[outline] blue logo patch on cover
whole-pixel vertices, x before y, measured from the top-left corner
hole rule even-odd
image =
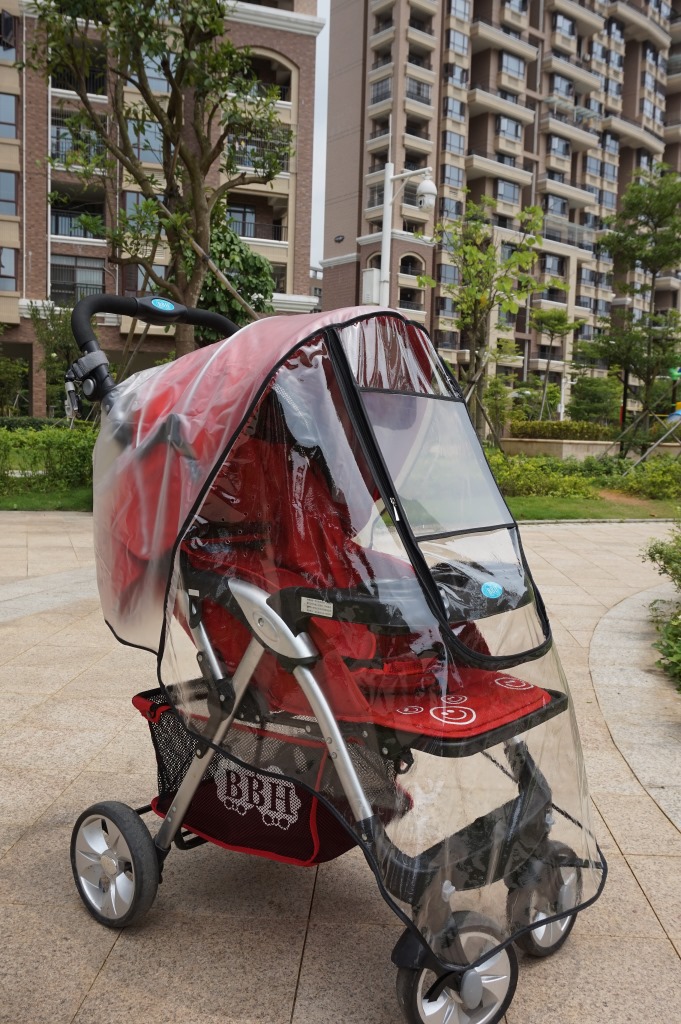
[[[151,302],[152,306],[162,311],[167,312],[171,312],[175,310],[175,306],[171,301],[161,298],[154,298]]]
[[[481,587],[482,594],[487,598],[492,599],[498,599],[503,593],[503,587],[494,581],[488,581],[483,583]]]

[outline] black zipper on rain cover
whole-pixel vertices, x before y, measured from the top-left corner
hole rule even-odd
[[[337,329],[327,328],[326,333],[332,365],[335,371],[341,393],[361,447],[373,474],[385,507],[392,516],[395,527],[422,585],[428,606],[441,627],[446,641],[468,665],[485,669],[503,669],[513,667],[525,662],[539,659],[549,650],[552,642],[551,634],[542,621],[546,638],[543,643],[529,651],[503,656],[484,655],[473,652],[454,636],[443,607],[440,594],[414,535],[398,495],[394,491],[391,477],[362,402],[360,389],[349,366]]]

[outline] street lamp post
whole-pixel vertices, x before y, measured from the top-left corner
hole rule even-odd
[[[390,266],[392,231],[392,209],[395,196],[393,192],[393,183],[397,181],[406,182],[410,178],[422,175],[423,179],[417,187],[417,196],[420,209],[430,210],[434,209],[437,189],[432,179],[432,168],[419,169],[407,171],[397,174],[393,173],[395,169],[393,162],[386,162],[384,172],[383,211],[381,249],[380,283],[379,292],[379,304],[384,307],[389,306],[390,276]]]

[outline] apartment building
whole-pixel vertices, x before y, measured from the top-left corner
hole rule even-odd
[[[123,271],[108,260],[106,241],[90,236],[79,221],[83,212],[109,216],[108,209],[129,209],[139,195],[134,185],[121,179],[113,203],[105,204],[104,186],[85,189],[77,177],[67,170],[68,156],[74,145],[64,109],[79,103],[66,74],[47,83],[33,72],[16,68],[36,27],[28,5],[16,0],[4,0],[0,21],[0,322],[6,327],[0,340],[4,355],[28,360],[30,371],[30,410],[35,416],[46,413],[42,352],[35,343],[29,312],[30,305],[48,300],[65,306],[90,293],[137,294],[144,283],[134,267]],[[232,225],[253,249],[271,261],[276,282],[275,307],[283,313],[314,310],[319,299],[310,293],[310,251],[312,151],[314,104],[315,42],[324,22],[317,17],[316,0],[253,0],[232,5],[226,27],[235,46],[249,46],[261,82],[278,87],[278,117],[293,129],[294,151],[285,169],[271,183],[243,186],[229,194],[229,214]],[[126,317],[100,316],[99,335],[112,361],[116,362],[130,325]],[[154,362],[171,347],[161,328],[152,328],[136,355],[136,369]],[[107,75],[94,70],[89,94],[107,115]],[[151,127],[147,137],[138,139],[152,174],[160,140]],[[248,170],[254,147],[267,144],[250,138],[243,146],[242,169]],[[159,272],[168,259],[161,246],[158,255]],[[61,202],[49,206],[48,193],[57,193]],[[158,91],[162,93],[166,83],[158,76]]]
[[[441,286],[456,280],[446,252],[427,241],[434,220],[417,205],[415,177],[392,202],[392,222],[384,225],[383,180],[386,161],[394,163],[396,172],[432,167],[438,190],[435,218],[452,220],[461,214],[466,191],[476,201],[484,194],[496,198],[495,222],[498,244],[513,245],[520,207],[539,204],[545,214],[540,271],[547,287],[531,300],[538,309],[565,309],[570,319],[584,319],[581,338],[592,338],[601,318],[619,301],[613,289],[613,264],[599,244],[604,218],[616,211],[619,197],[636,171],[662,159],[681,172],[681,18],[665,0],[364,0],[331,0],[329,129],[324,266],[324,308],[356,301],[373,297],[366,272],[380,265],[382,230],[391,231],[390,304],[428,327],[441,352],[463,366],[469,359],[452,324],[453,303]],[[515,337],[517,354],[498,364],[496,372],[548,373],[551,380],[568,387],[573,338],[549,340],[529,332],[527,309],[522,309],[499,336]],[[659,283],[658,308],[678,307],[681,279],[674,274]],[[417,276],[425,271],[439,283],[435,289],[420,289]]]

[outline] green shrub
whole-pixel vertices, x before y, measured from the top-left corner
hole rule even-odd
[[[575,440],[612,440],[618,435],[618,429],[590,422],[566,420],[562,421],[527,421],[514,421],[511,426],[511,436],[517,438]]]
[[[663,499],[670,500],[681,499],[681,462],[670,456],[654,456],[637,466],[618,483],[618,488],[635,495],[653,499]]]
[[[651,607],[653,621],[660,637],[653,646],[660,652],[661,656],[657,663],[674,681],[678,689],[681,690],[681,605],[670,606],[668,602],[656,601]],[[676,522],[668,539],[651,541],[644,553],[644,559],[653,562],[660,574],[667,577],[674,585],[677,591],[681,596],[681,522]]]
[[[500,453],[489,451],[488,460],[501,491],[506,497],[544,496],[549,497],[594,497],[594,491],[589,480],[576,470],[578,464],[576,460],[562,460],[550,458],[517,456],[506,458]],[[572,464],[566,467],[568,461]]]
[[[40,430],[58,425],[59,421],[41,418],[25,416],[16,416],[14,417],[0,417],[0,429],[14,430],[21,429],[29,429]],[[66,421],[61,421],[66,425]]]
[[[68,490],[75,487],[91,485],[92,480],[92,452],[97,433],[91,426],[69,431],[54,426],[38,430],[0,428],[0,493],[9,494],[35,491]]]
[[[668,619],[661,617],[659,606],[654,612],[653,619],[659,634],[659,640],[652,646],[662,654],[656,664],[666,672],[674,682],[677,688],[681,693],[681,605],[676,606],[672,615]]]

